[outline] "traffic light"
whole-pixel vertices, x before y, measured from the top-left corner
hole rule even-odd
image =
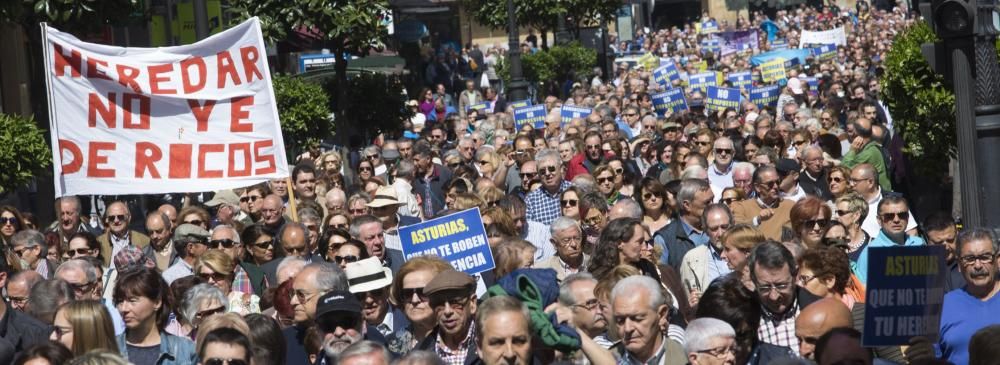
[[[977,12],[977,0],[933,0],[931,4],[931,17],[927,18],[930,22],[937,35],[943,40],[973,36],[976,30]]]

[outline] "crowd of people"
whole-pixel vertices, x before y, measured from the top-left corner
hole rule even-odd
[[[904,194],[906,164],[889,110],[880,102],[878,77],[893,37],[919,19],[903,10],[873,10],[860,1],[858,9],[796,8],[719,25],[720,30],[775,27],[773,38],[795,45],[801,31],[846,27],[849,40],[832,59],[814,59],[787,71],[776,106],[742,102],[739,109],[708,110],[703,92],[686,89],[687,111],[658,113],[649,95],[684,82],[660,86],[641,65],[617,63],[614,75],[579,81],[565,99],[548,95],[543,129],[514,125],[513,106],[496,87],[481,88],[473,76],[459,93],[430,87],[406,105],[414,112],[401,136],[383,136],[358,152],[340,149],[301,155],[289,177],[234,190],[144,198],[145,205],[132,198],[64,196],[53,207],[58,220],[41,226],[33,213],[0,206],[0,287],[0,363],[29,364],[539,364],[543,363],[606,364],[994,364],[998,350],[998,241],[989,230],[960,230],[949,212],[911,212]],[[938,338],[917,336],[904,346],[866,347],[861,345],[871,247],[938,245],[946,247],[945,294]],[[400,228],[478,207],[496,268],[471,275],[438,256],[404,256]],[[689,74],[702,64],[723,73],[750,70],[749,57],[769,50],[772,36],[760,31],[760,49],[720,56],[704,51],[696,25],[638,33],[633,42],[616,42],[616,48],[674,59]],[[591,114],[564,121],[559,109],[563,104],[591,108]],[[819,86],[810,89],[805,76],[817,77]],[[485,110],[469,106],[487,101]]]

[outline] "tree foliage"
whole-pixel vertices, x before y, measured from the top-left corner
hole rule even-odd
[[[46,22],[60,30],[74,32],[85,32],[95,30],[102,26],[109,24],[121,24],[128,20],[140,8],[138,0],[9,0],[0,2],[0,21],[8,21],[21,24],[26,27],[27,31],[37,31],[37,23]]]
[[[593,69],[597,62],[597,54],[595,50],[584,47],[577,42],[573,42],[564,46],[555,46],[546,51],[542,51],[522,55],[522,66],[525,79],[530,82],[539,83],[545,83],[554,82],[561,83],[571,79],[588,78],[592,76]],[[510,82],[509,69],[506,58],[498,67],[499,76],[506,82]]]
[[[595,22],[602,17],[606,19],[611,19],[619,7],[623,5],[623,0],[514,0],[516,20],[520,26],[528,26],[540,29],[555,30],[559,14],[565,14],[567,18],[566,27],[574,29],[578,29],[582,26]],[[475,19],[481,24],[495,28],[505,28],[507,24],[507,2],[503,0],[463,0],[465,7]]]
[[[47,143],[43,132],[32,118],[23,117],[16,115],[0,114],[0,192],[8,192],[18,188],[31,181],[34,176],[46,174],[51,162],[52,156],[49,144]]]
[[[238,23],[254,16],[259,17],[264,35],[268,40],[276,42],[286,40],[293,31],[304,31],[330,42],[332,47],[357,56],[367,55],[371,48],[382,46],[388,38],[387,24],[383,22],[384,15],[389,13],[388,0],[307,0],[291,3],[286,0],[230,0],[231,11],[235,16],[233,20]]]
[[[405,107],[406,97],[403,93],[405,87],[401,78],[397,75],[391,75],[364,72],[348,78],[346,108],[345,113],[341,116],[354,133],[364,136],[373,136],[380,133],[394,134],[401,131],[402,121],[411,117],[413,113]],[[336,90],[336,80],[329,80],[323,87],[329,90]],[[335,104],[340,104],[339,98],[335,98],[331,101]]]
[[[320,85],[307,82],[299,78],[288,76],[278,75],[273,78],[273,85],[283,137],[289,157],[295,156],[310,146],[318,145],[322,140],[333,135],[334,131],[334,126],[329,105],[329,97]]]
[[[922,43],[935,41],[936,37],[932,30],[923,22],[917,22],[913,26],[897,37],[885,60],[885,72],[881,81],[882,87],[882,97],[892,115],[897,133],[902,133],[906,142],[904,152],[911,161],[920,161],[913,166],[918,174],[930,177],[942,177],[947,171],[947,162],[956,154],[955,101],[953,92],[945,85],[943,77],[934,73],[923,57],[920,48]]]

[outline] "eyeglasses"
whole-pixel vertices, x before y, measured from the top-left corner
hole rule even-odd
[[[653,198],[654,197],[660,198],[663,196],[659,193],[649,193],[647,192],[642,195],[643,200],[649,200]]]
[[[225,248],[231,248],[235,246],[237,242],[231,239],[218,239],[214,240],[210,240],[208,243],[208,246],[213,249],[218,249],[220,245]]]
[[[356,262],[360,259],[358,256],[352,255],[348,255],[342,256],[336,255],[335,257],[334,255],[334,260],[337,264],[350,263]]]
[[[780,292],[783,292],[790,288],[792,284],[790,283],[777,283],[779,284],[774,284],[758,285],[756,289],[760,294],[765,295],[769,293],[773,290],[776,290]]]
[[[432,300],[431,306],[434,308],[444,307],[447,303],[452,309],[452,310],[459,311],[463,310],[470,300],[470,297],[466,296],[461,296],[459,297],[455,297],[443,300]]]
[[[325,294],[326,292],[319,291],[315,293],[309,294],[300,290],[293,290],[292,297],[296,298],[300,304],[304,304],[310,300],[314,297]]]
[[[599,150],[601,149],[601,145],[587,145],[586,148],[588,150]]]
[[[732,149],[716,148],[715,151],[716,154],[721,154],[730,155],[735,151]]]
[[[182,223],[196,225],[196,226],[200,226],[205,222],[199,219],[194,219],[196,220],[185,221]]]
[[[0,225],[7,225],[5,224],[15,225],[18,223],[18,219],[15,217],[0,217]]]
[[[603,307],[598,299],[594,298],[589,300],[583,304],[574,304],[573,307],[578,307],[587,310],[592,311],[601,307]]]
[[[328,225],[327,228],[329,230],[341,229],[342,230],[346,229],[349,227],[345,224],[331,224],[333,225]]]
[[[71,249],[66,251],[66,254],[70,256],[70,257],[83,256],[91,255],[92,251],[92,249],[88,248],[81,248],[79,249]]]
[[[723,204],[727,205],[727,206],[732,204],[732,203],[741,200],[738,198],[733,197],[729,198],[724,198],[720,200]]]
[[[71,327],[70,327],[53,326],[53,331],[57,338],[60,339],[64,336],[73,332]]]
[[[335,316],[331,315],[324,315],[317,320],[317,327],[324,333],[334,333],[339,328],[347,330],[348,329],[357,329],[361,322],[361,318],[360,314],[339,314]]]
[[[559,169],[555,166],[546,166],[542,167],[539,167],[541,173],[546,175],[550,174],[554,174]]]
[[[415,288],[401,288],[401,298],[407,300],[411,300],[415,295],[421,302],[429,300],[428,298],[423,292],[423,287],[417,287]]]
[[[693,142],[695,145],[702,146],[706,146],[710,144],[712,142],[706,141],[695,141]]]
[[[831,177],[827,179],[829,181],[827,182],[831,182],[840,183],[844,181],[845,180],[841,177]]]
[[[70,285],[76,294],[77,293],[81,294],[85,293],[91,289],[96,283],[96,280],[95,282],[76,284],[70,283]]]
[[[210,358],[203,361],[204,365],[248,365],[247,361],[243,359],[235,359],[229,358],[225,359],[219,358]]]
[[[272,248],[273,244],[273,241],[270,240],[254,243],[254,246],[260,249],[265,250]]]
[[[110,215],[106,217],[106,221],[111,222],[121,221],[124,222],[128,216],[124,215]]]
[[[354,215],[360,215],[368,213],[366,208],[358,208],[356,209],[349,209],[349,213],[353,214]]]
[[[520,173],[519,175],[522,180],[526,180],[533,179],[537,176],[537,173],[533,172],[529,172],[531,173]]]
[[[23,257],[23,255],[26,250],[33,249],[40,246],[28,247],[23,247],[23,246],[20,248],[14,248],[13,251],[17,256],[22,257]]]
[[[286,252],[286,253],[293,254],[304,253],[306,250],[306,246],[301,246],[303,247],[283,247]]]
[[[211,273],[199,273],[198,276],[207,282],[222,282],[227,280],[229,275],[224,274],[215,272]]]
[[[489,164],[490,162],[486,160],[480,160],[477,162],[481,165]]]
[[[816,278],[815,274],[811,276],[805,275],[800,275],[797,277],[797,281],[798,285],[805,285],[812,280]]]
[[[725,358],[728,354],[735,354],[735,346],[729,345],[731,346],[719,347],[705,350],[697,351],[697,353],[706,354],[710,355],[716,358],[721,359]]]
[[[573,207],[577,207],[578,200],[568,199],[564,200],[561,200],[561,206],[565,208]]]
[[[204,319],[213,315],[225,313],[226,309],[225,306],[220,306],[213,308],[196,312],[196,319]]]
[[[597,178],[596,180],[599,184],[603,184],[604,183],[609,182],[613,183],[615,179],[614,175],[610,177],[605,177]]]
[[[367,155],[366,158],[368,160],[376,160],[378,157],[377,153],[372,155]]]
[[[778,179],[773,181],[767,182],[762,182],[758,183],[759,186],[771,189],[778,187],[779,183]]]
[[[992,264],[992,262],[997,255],[994,253],[986,253],[988,254],[974,255],[969,255],[961,256],[960,259],[963,265],[973,265],[976,261],[981,262],[987,264]]]
[[[250,196],[241,197],[240,200],[241,203],[254,202],[255,202],[262,197],[254,195],[248,195]]]
[[[370,167],[365,166],[361,166],[360,168],[359,166],[359,171],[371,171],[374,170]]]
[[[853,211],[849,210],[836,210],[835,213],[839,216],[844,216],[853,213]]]
[[[380,289],[376,289],[364,292],[354,293],[355,298],[360,302],[364,303],[369,296],[377,301],[385,297],[386,291],[380,287]]]
[[[897,218],[901,220],[905,221],[909,219],[909,213],[904,211],[905,212],[901,212],[893,213],[894,212],[883,213],[880,215],[883,221],[893,221]]]
[[[8,299],[12,304],[21,304],[25,303],[30,299],[27,297],[19,297],[9,296]]]
[[[813,220],[807,220],[803,222],[803,227],[808,228],[814,228],[818,225],[820,229],[827,227],[829,225],[830,221],[829,219],[817,219]]]

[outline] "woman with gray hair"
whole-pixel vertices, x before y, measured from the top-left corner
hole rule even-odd
[[[735,364],[735,331],[731,325],[719,319],[708,317],[702,317],[689,322],[685,332],[685,351],[690,365],[717,364]]]
[[[190,328],[189,334],[192,340],[197,332],[198,326],[207,318],[217,314],[222,314],[227,312],[227,301],[225,296],[220,289],[211,284],[203,283],[191,287],[185,294],[180,307],[180,320],[183,326]]]

